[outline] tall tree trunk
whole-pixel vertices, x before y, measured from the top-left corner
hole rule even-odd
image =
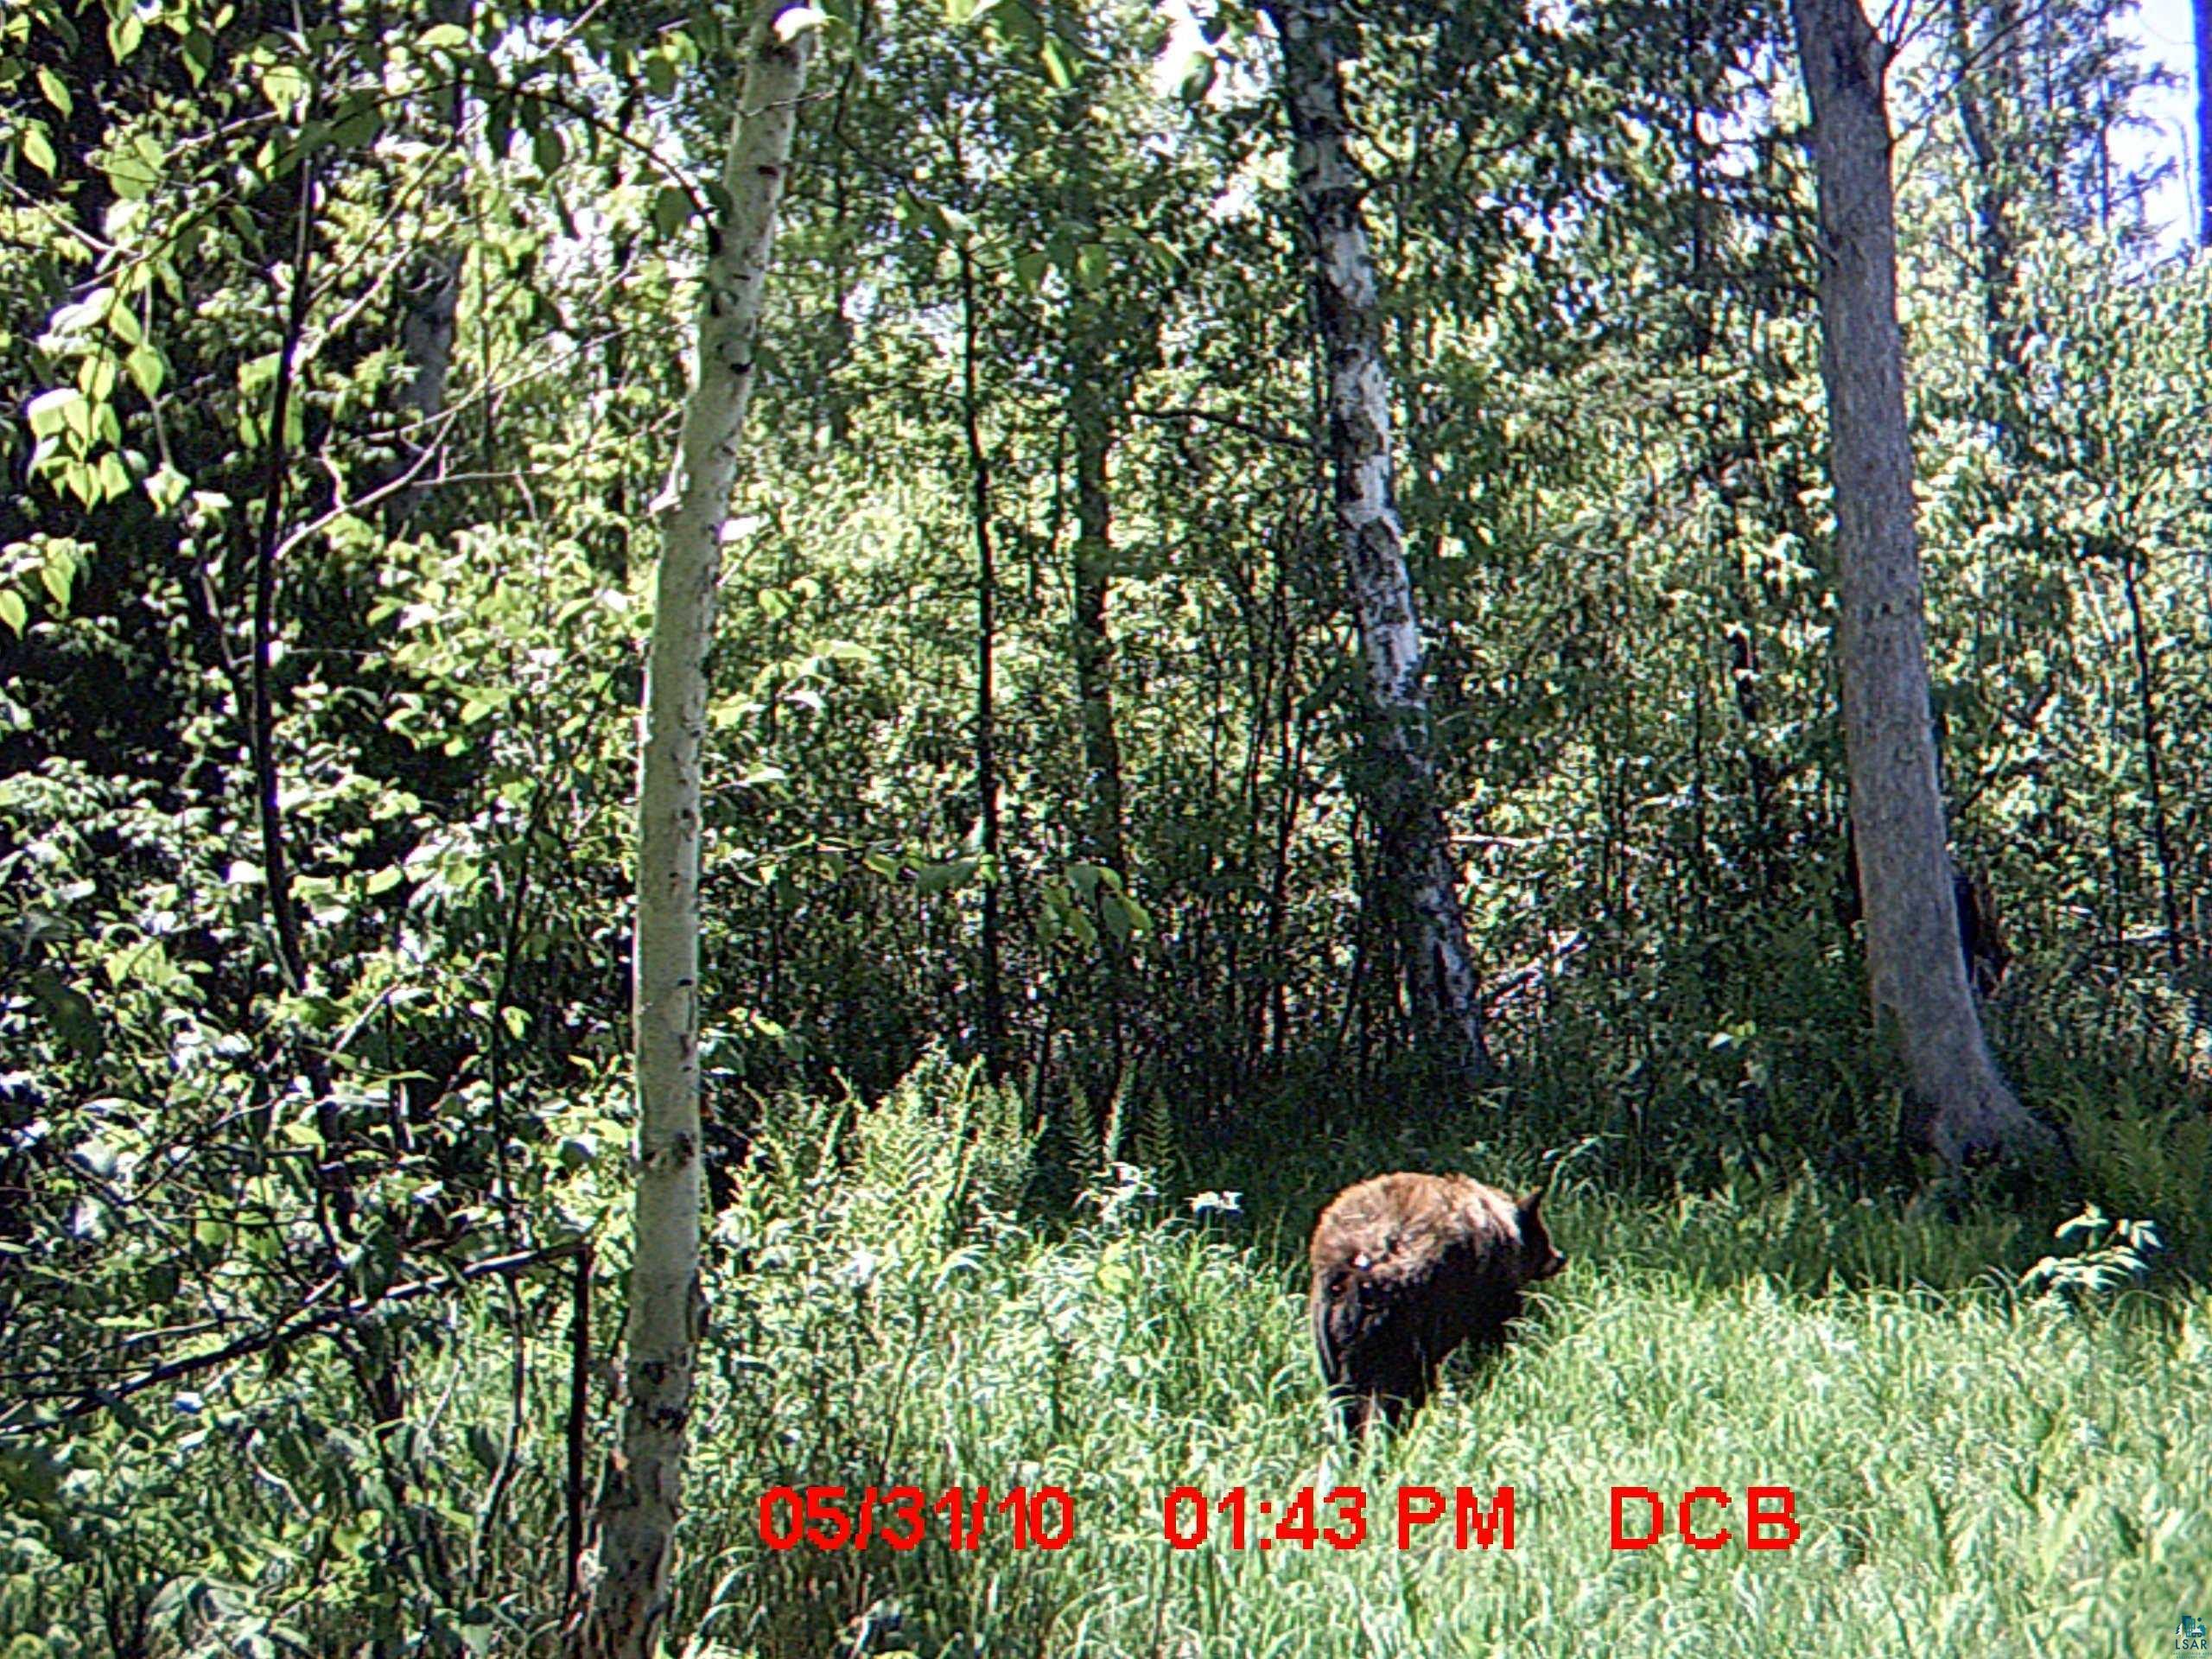
[[[1840,601],[1840,638],[1851,802],[1865,913],[1871,996],[1878,1025],[1895,1028],[1928,1141],[1951,1164],[2049,1149],[2052,1137],[2015,1100],[1987,1051],[1960,952],[1932,731],[1921,578],[1895,285],[1896,235],[1885,79],[1889,52],[1854,0],[1791,0],[1811,110],[1821,232],[1821,366],[1828,404]]]
[[[416,250],[404,277],[399,332],[402,353],[411,372],[400,404],[412,418],[404,454],[392,463],[396,474],[418,462],[423,448],[442,441],[436,417],[444,410],[455,336],[465,242],[457,238],[428,244]],[[435,118],[446,129],[442,137],[457,146],[462,142],[467,90],[458,80],[444,90]],[[391,500],[385,517],[394,532],[404,531],[412,519],[431,480],[419,474]],[[435,0],[429,10],[432,22],[469,29],[473,22],[474,0]],[[440,201],[457,201],[462,194],[457,181],[442,187],[435,194]]]
[[[959,251],[963,327],[962,414],[969,461],[973,524],[976,547],[976,610],[977,674],[975,742],[975,769],[985,877],[982,891],[982,1044],[987,1076],[995,1082],[1005,1076],[1007,1045],[1001,969],[1001,880],[995,709],[996,556],[992,534],[992,483],[988,455],[982,440],[977,362],[980,327],[972,252],[963,243]]]
[[[1114,562],[1108,469],[1114,433],[1107,392],[1096,382],[1107,372],[1102,353],[1085,344],[1074,353],[1072,374],[1094,379],[1070,386],[1068,414],[1075,454],[1077,533],[1074,553],[1072,648],[1080,708],[1086,785],[1086,833],[1090,855],[1125,877],[1123,785],[1113,695],[1113,648],[1108,621],[1109,595]]]
[[[1339,65],[1345,56],[1334,0],[1269,0],[1265,8],[1282,42],[1283,87],[1293,138],[1292,174],[1313,259],[1317,323],[1326,360],[1326,397],[1338,524],[1363,648],[1368,749],[1363,790],[1381,835],[1376,881],[1402,933],[1402,958],[1421,1042],[1459,1079],[1472,1082],[1493,1071],[1481,1027],[1478,987],[1439,802],[1430,741],[1423,642],[1394,493],[1390,381],[1382,354],[1376,283],[1363,211],[1364,178],[1349,149],[1350,124]]]
[[[2124,547],[2117,550],[2129,617],[2131,648],[2135,668],[2139,728],[2152,846],[2158,869],[2160,902],[2169,967],[2177,976],[2183,966],[2176,850],[2171,831],[2164,785],[2163,744],[2153,660],[2142,601],[2136,548]]]
[[[771,0],[759,10],[747,40],[743,83],[722,179],[723,215],[710,229],[698,329],[696,379],[684,412],[677,471],[667,493],[645,695],[640,773],[633,1017],[639,1115],[632,1260],[626,1330],[622,1441],[598,1499],[599,1571],[576,1648],[591,1659],[642,1659],[657,1649],[668,1614],[673,1534],[679,1516],[686,1431],[706,1307],[700,1279],[701,1134],[697,1046],[702,742],[707,693],[705,670],[721,548],[753,375],[753,354],[777,216],[818,14]]]
[[[1122,770],[1113,697],[1113,648],[1107,615],[1114,556],[1108,467],[1113,433],[1103,352],[1080,334],[1071,362],[1068,413],[1075,454],[1077,531],[1073,557],[1071,643],[1080,712],[1085,780],[1085,853],[1127,883]],[[1121,1087],[1124,1064],[1123,1023],[1130,961],[1127,941],[1107,918],[1109,894],[1103,882],[1095,891],[1104,982],[1101,1010],[1106,1031],[1106,1067],[1100,1092],[1101,1109],[1107,1109]]]
[[[1971,170],[1978,273],[1990,367],[2001,381],[1996,391],[2000,408],[2018,396],[2024,370],[2017,330],[2012,321],[2013,293],[2017,283],[2012,191],[2004,172],[2007,121],[2007,99],[2018,93],[2009,73],[2016,67],[2019,22],[2015,0],[1951,0],[1952,44],[1960,119]],[[2000,435],[2009,439],[2012,422],[2000,422]]]
[[[1135,377],[1133,337],[1156,326],[1148,308],[1128,312],[1126,295],[1096,292],[1071,282],[1065,308],[1063,409],[1074,463],[1077,531],[1071,562],[1069,645],[1076,685],[1084,766],[1081,855],[1111,870],[1127,888],[1123,766],[1114,699],[1114,647],[1109,620],[1115,561],[1109,464]],[[1052,16],[1062,39],[1082,47],[1077,79],[1057,101],[1056,122],[1065,159],[1063,171],[1067,224],[1086,241],[1100,237],[1099,174],[1094,142],[1094,87],[1101,73],[1081,7],[1065,6]],[[1124,911],[1111,909],[1113,891],[1102,882],[1091,893],[1103,982],[1092,1001],[1105,1039],[1103,1068],[1095,1096],[1102,1113],[1112,1110],[1122,1084],[1130,963]]]

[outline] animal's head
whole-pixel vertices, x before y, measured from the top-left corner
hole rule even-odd
[[[1555,1248],[1539,1211],[1543,1193],[1535,1191],[1521,1198],[1516,1205],[1522,1282],[1530,1282],[1552,1277],[1562,1270],[1567,1258]]]

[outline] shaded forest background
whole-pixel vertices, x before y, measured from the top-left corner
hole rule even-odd
[[[1174,1193],[1237,1185],[1293,1236],[1337,1166],[1465,1152],[1655,1200],[1796,1179],[1888,1204],[1929,1173],[1902,1137],[1897,1070],[1869,1039],[1845,792],[1810,174],[1786,16],[1758,3],[1369,7],[1348,73],[1396,395],[1399,499],[1425,635],[1440,784],[1501,1084],[1471,1099],[1420,1063],[1361,788],[1355,635],[1335,544],[1310,295],[1268,35],[1251,16],[954,0],[944,10],[832,3],[790,175],[710,672],[702,1040],[712,1204],[727,1222],[804,1162],[784,1119],[837,1141],[910,1075],[1001,1124],[944,1183],[1055,1215],[1119,1160]],[[238,1637],[253,1574],[197,1560],[149,1518],[194,1497],[175,1457],[224,1389],[251,1389],[269,1477],[386,1516],[325,1559],[238,1497],[238,1548],[372,1610],[381,1651],[550,1630],[574,1564],[612,1284],[626,1252],[631,836],[652,560],[744,19],[675,7],[107,6],[38,0],[0,31],[7,495],[0,500],[0,1475],[26,1519],[0,1524],[16,1615],[88,1596],[116,1655]],[[2203,1260],[2212,724],[2212,264],[2169,251],[2122,136],[2146,79],[2113,4],[1950,0],[1918,10],[1892,77],[1904,313],[1940,762],[1955,858],[1982,920],[1981,1011],[2006,1075],[2073,1139],[2088,1192]],[[512,1396],[442,1422],[448,1361],[512,1352]],[[729,1222],[715,1245],[736,1284],[776,1239]]]

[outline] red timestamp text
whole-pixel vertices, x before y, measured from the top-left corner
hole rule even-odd
[[[1164,1503],[1163,1529],[1170,1548],[1189,1551],[1211,1542],[1233,1549],[1354,1549],[1369,1540],[1371,1531],[1369,1496],[1363,1489],[1343,1484],[1323,1492],[1310,1487],[1298,1489],[1280,1503],[1271,1499],[1251,1500],[1242,1486],[1212,1497],[1194,1485],[1171,1490]],[[1410,1548],[1416,1536],[1434,1527],[1459,1549],[1515,1547],[1514,1489],[1500,1485],[1487,1497],[1472,1487],[1407,1486],[1382,1497],[1381,1535],[1394,1538],[1398,1549]]]
[[[776,1486],[763,1493],[759,1504],[759,1535],[770,1549],[783,1551],[804,1546],[824,1551],[865,1548],[878,1541],[894,1552],[917,1549],[933,1529],[954,1551],[976,1550],[990,1530],[1015,1548],[1061,1549],[1075,1535],[1075,1510],[1071,1495],[1061,1486],[1014,1487],[995,1497],[989,1487],[948,1488],[932,1496],[916,1485],[864,1486]]]

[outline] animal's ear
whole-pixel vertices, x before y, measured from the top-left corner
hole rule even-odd
[[[1519,1200],[1516,1208],[1522,1217],[1535,1217],[1544,1193],[1540,1190],[1531,1192]]]

